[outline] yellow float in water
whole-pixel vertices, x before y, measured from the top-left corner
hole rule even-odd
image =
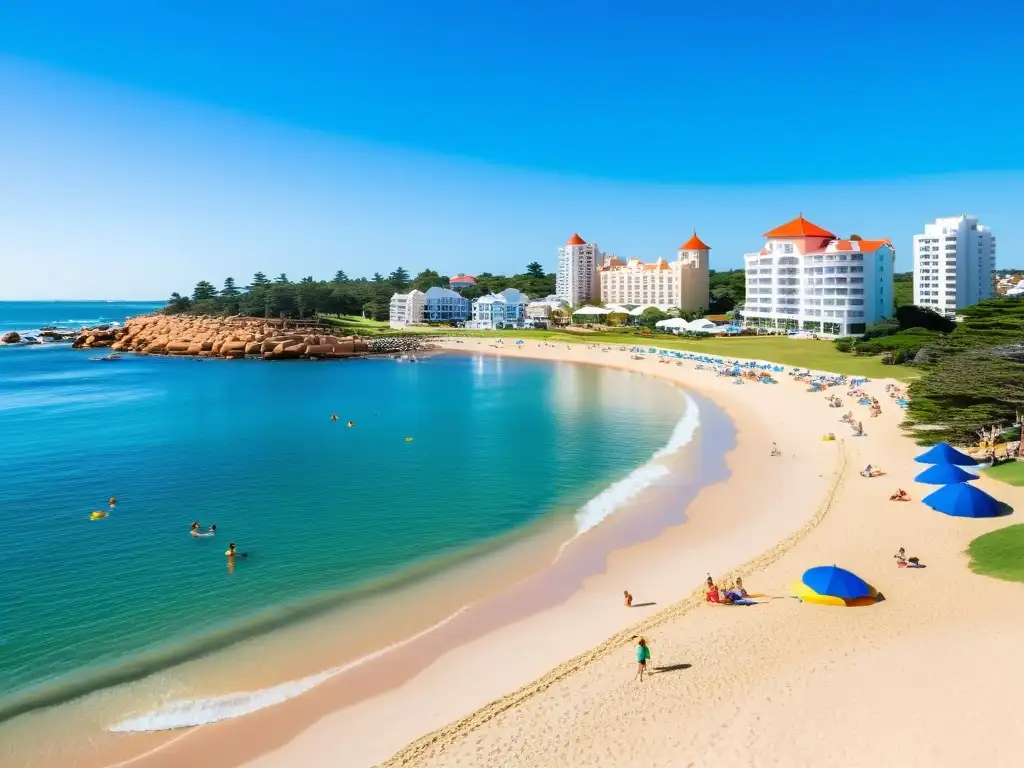
[[[109,513],[97,510],[92,512],[90,516],[91,520],[101,519],[107,517]]]
[[[796,580],[791,586],[793,595],[806,603],[844,607],[860,607],[874,604],[877,600],[877,591],[871,586],[871,595],[862,597],[847,599],[826,595],[821,595],[801,582]]]
[[[410,436],[406,436],[405,439],[406,442],[412,442],[413,440],[414,439]]]

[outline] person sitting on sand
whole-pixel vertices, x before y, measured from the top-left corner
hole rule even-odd
[[[891,501],[909,501],[911,500],[909,496],[906,491],[902,489],[898,489],[897,492],[891,495],[890,498]]]
[[[898,567],[922,568],[919,558],[915,557],[907,558],[903,547],[900,547],[898,551],[894,556]]]
[[[706,582],[707,589],[705,594],[707,602],[718,604],[728,604],[732,602],[732,598],[718,588],[709,573]]]
[[[632,606],[633,601],[633,597],[629,591],[624,591],[624,605],[628,608]]]
[[[771,456],[781,456],[781,452],[778,448],[777,443],[773,442],[772,446]]]
[[[734,591],[738,594],[740,598],[747,598],[748,594],[743,585],[742,577],[737,577],[735,583],[734,587]]]

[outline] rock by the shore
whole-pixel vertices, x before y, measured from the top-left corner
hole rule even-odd
[[[213,317],[153,314],[130,319],[123,327],[83,329],[73,343],[73,347],[87,349],[108,347],[113,351],[133,351],[148,354],[183,356],[237,358],[259,356],[267,360],[294,359],[335,359],[362,356],[371,353],[370,345],[360,337],[340,337],[332,334],[324,327],[287,321],[239,317]]]
[[[21,342],[21,336],[16,332],[13,331],[6,333],[0,338],[0,342],[7,344],[17,344]]]

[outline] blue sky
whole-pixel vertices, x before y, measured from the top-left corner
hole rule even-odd
[[[6,2],[0,10],[0,298],[159,298],[203,279],[247,281],[254,270],[326,277],[341,267],[351,274],[430,267],[446,272],[515,272],[534,259],[553,269],[557,247],[574,231],[623,256],[670,256],[695,226],[712,248],[713,267],[739,267],[742,253],[760,248],[760,233],[800,213],[838,233],[893,238],[901,270],[910,266],[910,238],[928,218],[965,212],[978,214],[998,235],[1000,265],[1023,266],[1024,227],[1019,216],[1024,188],[1024,103],[1014,95],[1024,77],[1017,36],[1024,14],[1017,5],[977,2],[966,16],[960,5],[873,2],[680,3],[524,2],[509,8],[475,2],[389,3],[319,2]]]

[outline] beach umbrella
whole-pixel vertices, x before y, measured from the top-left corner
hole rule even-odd
[[[928,464],[953,464],[959,466],[973,466],[977,463],[973,458],[953,448],[944,441],[934,446],[924,453],[915,459],[916,462]]]
[[[844,599],[853,599],[870,596],[872,592],[871,587],[863,580],[851,572],[833,565],[831,566],[821,566],[809,569],[803,574],[802,583],[818,594]]]
[[[924,498],[923,502],[937,511],[952,516],[979,518],[995,517],[1000,514],[1000,503],[990,495],[972,485],[965,483],[959,483],[943,486]]]
[[[943,464],[933,465],[924,470],[915,477],[915,481],[926,484],[941,485],[947,485],[967,482],[977,479],[977,476],[954,464]]]

